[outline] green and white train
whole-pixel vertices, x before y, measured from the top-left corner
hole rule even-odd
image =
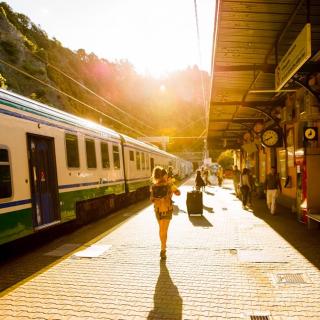
[[[175,173],[182,178],[192,173],[192,163],[186,161],[152,146],[116,132],[98,124],[72,115],[5,90],[0,90],[0,245],[72,220],[82,223],[107,214],[117,208],[133,202],[147,194],[149,188],[151,172],[156,164],[166,167],[172,165]]]

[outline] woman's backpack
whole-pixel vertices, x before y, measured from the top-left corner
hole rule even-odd
[[[155,184],[151,186],[152,190],[152,194],[154,198],[162,198],[166,196],[168,194],[169,190],[168,191],[169,185],[167,184],[159,185]]]
[[[170,187],[168,184],[155,184],[151,186],[152,198],[156,211],[161,212],[167,212],[171,210],[172,210],[171,192]]]

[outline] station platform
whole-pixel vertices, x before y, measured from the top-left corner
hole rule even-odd
[[[194,177],[179,187],[182,193],[180,197],[173,196],[175,209],[168,236],[167,260],[161,262],[159,257],[160,247],[157,222],[155,218],[152,205],[147,200],[131,206],[40,247],[36,250],[3,263],[0,267],[0,319],[201,319],[238,319],[285,320],[320,319],[320,230],[309,230],[289,213],[279,208],[276,215],[270,216],[263,200],[255,200],[252,210],[243,210],[241,203],[234,194],[232,181],[225,180],[222,187],[208,186],[204,195],[204,216],[188,216],[186,210],[186,193],[192,189]]]

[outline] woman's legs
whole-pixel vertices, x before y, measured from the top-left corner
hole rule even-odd
[[[169,219],[163,219],[159,220],[159,233],[161,244],[161,251],[162,251],[166,250],[167,234],[170,221]]]
[[[244,186],[242,188],[242,202],[243,206],[246,206],[248,198],[249,188],[250,187]]]

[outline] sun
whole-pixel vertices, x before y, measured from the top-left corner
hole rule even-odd
[[[163,93],[166,91],[166,86],[162,84],[160,87],[160,92]]]

